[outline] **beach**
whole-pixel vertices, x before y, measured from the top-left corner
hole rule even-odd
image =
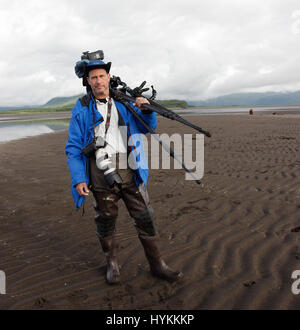
[[[184,272],[184,279],[175,283],[169,283],[152,276],[131,218],[122,202],[120,203],[116,237],[119,244],[117,253],[121,271],[121,284],[112,286],[105,282],[106,261],[97,237],[94,221],[93,199],[90,195],[85,204],[85,214],[75,209],[70,189],[70,177],[64,151],[68,131],[55,132],[0,144],[0,210],[0,269],[6,274],[6,294],[0,294],[0,310],[37,309],[130,310],[273,309],[300,309],[300,295],[292,293],[292,273],[300,267],[300,112],[277,114],[267,113],[188,116],[188,120],[211,132],[212,138],[205,137],[204,154],[204,174],[201,185],[185,180],[185,170],[171,169],[151,170],[148,185],[150,201],[155,211],[162,255],[169,266]],[[159,118],[157,133],[180,134],[196,133],[193,129],[171,120]]]

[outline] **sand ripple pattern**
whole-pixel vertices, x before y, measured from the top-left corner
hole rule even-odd
[[[190,181],[184,181],[184,172],[180,170],[155,170],[150,173],[149,192],[152,205],[155,210],[160,236],[160,245],[164,258],[171,267],[182,270],[186,277],[180,282],[171,284],[152,277],[132,221],[124,205],[120,204],[119,217],[117,226],[118,252],[122,281],[120,285],[108,286],[105,281],[105,259],[96,237],[91,198],[86,203],[86,215],[82,217],[81,212],[74,211],[69,189],[69,176],[63,149],[66,139],[66,132],[54,133],[49,140],[49,136],[34,137],[1,145],[0,174],[1,191],[0,240],[0,269],[5,271],[7,276],[7,295],[0,295],[0,309],[223,309],[300,309],[300,297],[291,293],[291,273],[300,267],[300,119],[268,115],[193,116],[188,119],[213,132],[213,137],[205,140],[205,173],[202,186]],[[158,132],[181,133],[192,133],[194,131],[160,118]]]

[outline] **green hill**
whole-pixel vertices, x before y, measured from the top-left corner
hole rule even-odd
[[[74,106],[78,98],[82,97],[85,94],[81,94],[77,95],[68,97],[57,97],[53,98],[50,100],[45,104],[41,107],[48,107],[46,108],[53,107],[57,107]]]
[[[44,103],[43,108],[56,107],[63,107],[74,106],[78,98],[82,97],[85,94],[80,94],[75,96],[67,97],[56,97],[50,100],[45,104]],[[187,102],[186,101],[173,99],[174,100],[155,100],[156,103],[160,104],[165,107],[170,108],[188,108],[189,106]]]
[[[182,100],[178,100],[174,99],[175,100],[155,100],[155,102],[165,107],[170,108],[188,108],[189,106],[187,102]]]

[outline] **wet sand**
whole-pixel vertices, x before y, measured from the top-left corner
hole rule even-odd
[[[292,293],[292,272],[300,268],[300,115],[274,115],[270,114],[238,115],[188,116],[189,120],[210,131],[213,136],[205,139],[205,172],[201,187],[192,181],[184,181],[184,170],[151,170],[148,188],[151,202],[156,214],[163,257],[170,266],[184,272],[185,276],[182,281],[172,284],[152,277],[131,218],[121,201],[117,226],[118,258],[121,268],[121,285],[109,286],[105,281],[105,258],[95,234],[94,215],[91,196],[86,203],[86,215],[75,210],[70,190],[70,180],[64,149],[68,132],[58,132],[0,144],[0,184],[0,270],[5,271],[7,279],[6,295],[0,295],[0,309],[60,309],[141,310],[258,309],[300,309],[300,296]],[[160,119],[158,133],[194,133],[192,129],[170,120]]]

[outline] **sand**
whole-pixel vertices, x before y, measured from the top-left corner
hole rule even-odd
[[[0,295],[0,309],[34,309],[165,310],[236,309],[300,309],[300,295],[292,294],[292,272],[300,268],[300,157],[299,153],[300,131],[300,115],[241,114],[235,115],[189,116],[189,120],[210,131],[213,136],[205,139],[205,173],[201,186],[192,181],[184,181],[184,170],[151,170],[148,188],[151,202],[156,214],[163,257],[171,267],[183,271],[185,275],[183,281],[171,283],[152,277],[131,218],[121,201],[117,226],[118,258],[121,268],[121,283],[112,287],[105,282],[105,258],[95,233],[94,215],[91,196],[86,203],[86,215],[75,210],[70,190],[70,180],[64,149],[68,132],[63,131],[0,144],[0,210],[0,269],[6,273],[6,295]],[[193,130],[176,122],[160,118],[158,133],[193,133]]]

